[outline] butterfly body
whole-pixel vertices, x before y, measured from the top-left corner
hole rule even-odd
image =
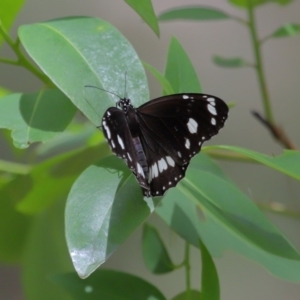
[[[200,151],[203,142],[209,139],[219,131],[223,126],[228,114],[228,107],[221,99],[206,94],[184,93],[165,96],[149,101],[137,108],[133,106],[129,98],[122,98],[117,103],[118,107],[111,107],[105,112],[102,121],[102,126],[104,134],[112,150],[118,157],[122,158],[134,174],[142,189],[145,197],[162,196],[170,187],[174,187],[184,176],[191,158]]]

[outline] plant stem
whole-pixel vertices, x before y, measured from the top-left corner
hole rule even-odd
[[[190,297],[191,286],[190,279],[191,281],[190,266],[190,245],[187,241],[185,244],[185,262],[186,280],[186,285],[187,299],[191,298]]]
[[[4,160],[0,160],[0,170],[6,172],[16,174],[20,174],[24,175],[29,173],[32,167],[29,165],[22,164],[18,163],[10,162]]]
[[[0,35],[2,35],[4,39],[15,53],[18,59],[16,61],[3,58],[0,58],[0,62],[2,62],[10,64],[19,65],[25,68],[32,73],[37,77],[44,83],[47,85],[51,85],[52,84],[50,80],[46,75],[41,72],[32,64],[29,61],[21,51],[19,47],[20,44],[18,39],[15,43],[8,34],[1,21],[0,19]]]
[[[260,43],[257,36],[256,26],[254,12],[254,7],[252,4],[252,0],[248,0],[248,21],[253,47],[255,58],[256,64],[256,68],[261,92],[263,103],[265,116],[268,122],[272,124],[274,123],[274,119],[271,106],[270,104],[270,100],[266,84],[265,76],[263,70],[262,61]]]

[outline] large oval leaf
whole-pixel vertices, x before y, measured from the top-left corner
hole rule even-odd
[[[147,218],[151,211],[146,201],[143,201],[141,189],[136,180],[129,170],[121,160],[114,156],[102,160],[96,165],[92,165],[83,172],[73,186],[69,195],[66,208],[66,236],[70,254],[75,268],[80,277],[84,278],[91,274],[98,267],[115,251],[120,244],[124,242],[135,229]]]
[[[127,71],[126,87],[132,101],[137,106],[148,100],[148,93],[146,77],[141,63],[136,53],[130,44],[119,31],[110,24],[100,19],[84,17],[74,17],[55,20],[47,22],[21,26],[19,30],[19,36],[27,52],[43,71],[72,101],[94,124],[99,125],[104,111],[110,106],[115,106],[116,97],[108,93],[91,88],[85,88],[86,84],[102,88],[120,95],[124,97],[125,75]]]

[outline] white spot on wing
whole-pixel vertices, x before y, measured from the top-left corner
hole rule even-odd
[[[158,162],[158,167],[160,172],[163,172],[164,169],[165,171],[168,167],[166,161],[165,162],[164,158],[161,158]]]
[[[138,162],[137,165],[137,170],[138,174],[143,175],[141,176],[145,178],[145,176],[142,168],[140,164]]]
[[[107,135],[107,136],[109,140],[111,138],[111,134],[110,130],[106,124],[106,121],[105,121],[102,123]]]
[[[213,115],[217,115],[217,111],[216,111],[215,107],[210,104],[208,104],[207,107],[208,111]]]
[[[166,159],[169,165],[173,167],[175,166],[175,163],[173,159],[169,156],[167,156]]]
[[[109,111],[107,111],[107,116],[110,116],[111,115]]]
[[[182,157],[181,152],[179,150],[177,153],[179,157]]]
[[[209,103],[213,106],[215,106],[215,98],[211,97],[210,97],[206,99],[208,100],[206,101],[211,102]]]
[[[132,159],[129,152],[127,152],[127,155],[130,161],[132,161]]]
[[[189,119],[187,124],[188,128],[188,129],[190,132],[190,133],[194,134],[192,133],[197,133],[198,124],[194,119],[190,118]]]
[[[190,96],[186,95],[181,96],[184,98],[182,99],[189,99],[189,97]]]
[[[115,144],[113,140],[111,140],[111,144],[113,148],[115,148]]]
[[[185,147],[188,149],[190,149],[190,143],[189,139],[186,138]]]
[[[124,144],[122,139],[118,134],[117,136],[118,142],[123,150],[125,149]]]
[[[156,163],[152,165],[152,174],[153,178],[158,177],[158,168]]]
[[[212,125],[216,125],[216,119],[215,118],[211,118],[211,123]]]

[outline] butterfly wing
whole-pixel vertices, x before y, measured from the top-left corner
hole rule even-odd
[[[203,94],[176,94],[158,98],[148,102],[138,108],[137,115],[141,131],[141,140],[145,151],[149,166],[149,174],[148,181],[150,185],[150,194],[153,196],[159,196],[164,194],[167,189],[176,185],[184,176],[191,158],[199,152],[204,141],[208,140],[220,130],[223,126],[228,114],[228,107],[223,101],[217,97]]]
[[[133,173],[137,179],[141,187],[149,191],[149,185],[145,174],[139,162],[132,136],[129,128],[125,113],[121,110],[114,107],[110,107],[105,113],[102,119],[102,126],[104,135],[113,153],[124,160],[127,165]]]
[[[181,162],[175,161],[170,153],[167,148],[157,136],[154,136],[153,132],[147,127],[141,123],[141,142],[146,155],[148,164],[149,172],[148,177],[148,181],[150,188],[149,190],[143,190],[144,196],[161,196],[170,188],[176,186],[179,181],[185,176],[185,172],[187,168],[189,163],[182,164]]]
[[[203,94],[178,94],[161,97],[148,102],[138,108],[138,114],[140,118],[140,124],[143,129],[158,142],[172,158],[177,163],[183,165],[189,162],[192,157],[199,152],[204,141],[208,140],[220,130],[223,126],[228,114],[228,108],[224,101],[214,96]]]

